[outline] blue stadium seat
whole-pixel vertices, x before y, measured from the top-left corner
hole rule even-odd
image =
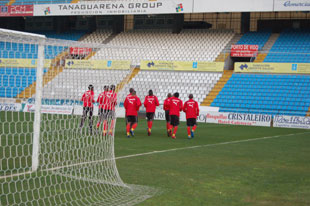
[[[274,115],[279,114],[292,115],[305,116],[310,106],[310,75],[286,75],[264,74],[260,75],[252,74],[233,74],[222,90],[212,103],[211,106],[220,107],[220,111],[233,112],[238,112],[261,113]],[[261,83],[263,79],[270,82],[269,84]],[[228,88],[232,92],[226,92]]]

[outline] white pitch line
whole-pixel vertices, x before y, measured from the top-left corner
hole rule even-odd
[[[99,163],[107,161],[123,159],[135,157],[150,155],[161,153],[176,151],[182,150],[186,150],[200,148],[217,146],[222,145],[234,144],[239,143],[256,141],[261,140],[277,138],[289,136],[306,134],[310,133],[310,132],[306,132],[302,133],[296,133],[284,135],[278,135],[274,136],[262,137],[250,139],[240,140],[225,142],[210,144],[193,146],[189,147],[176,148],[158,151],[155,151],[137,154],[122,156],[111,159],[95,160],[96,161],[85,162],[68,165],[42,170],[40,171],[52,171],[56,170],[70,167],[83,165],[95,163]],[[20,173],[4,176],[0,176],[0,180],[3,179],[10,178],[23,175],[30,174],[33,172],[29,171],[28,172]]]
[[[293,134],[281,135],[265,137],[256,138],[250,139],[240,140],[225,142],[218,143],[212,144],[200,145],[188,147],[178,148],[164,150],[158,151],[149,152],[138,154],[129,155],[125,156],[118,157],[114,158],[117,159],[115,160],[122,159],[133,157],[149,155],[160,153],[183,150],[200,148],[207,147],[209,147],[221,145],[233,144],[247,142],[262,140],[276,138],[288,136],[298,135],[310,133],[310,132],[306,132],[304,133],[297,133]]]

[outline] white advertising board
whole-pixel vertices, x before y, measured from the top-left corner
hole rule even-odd
[[[125,116],[125,111],[124,107],[118,107],[120,108],[116,108],[116,117],[119,118],[124,118]],[[79,105],[75,105],[77,106],[74,106],[74,110],[73,114],[76,115],[77,115],[81,116],[83,113],[83,107]],[[98,106],[94,106],[93,116],[98,116]]]
[[[68,4],[42,4],[34,5],[34,16],[64,16],[87,15],[115,15],[138,14],[155,14],[178,13],[191,13],[193,10],[193,0],[180,0],[176,1],[172,0],[158,0],[154,1],[144,0],[131,0],[127,1],[96,1],[80,3]]]
[[[294,116],[275,116],[274,118],[273,125],[274,127],[291,128],[308,129],[310,129],[310,117]]]
[[[194,13],[211,12],[211,13],[218,12],[243,12],[241,11],[250,12],[269,11],[273,11],[273,1],[271,0],[215,0],[194,0],[194,6],[193,11]]]
[[[309,11],[310,9],[310,0],[274,0],[274,11]]]
[[[20,111],[22,109],[22,105],[21,104],[13,103],[0,103],[0,111]]]
[[[52,114],[64,114],[68,115],[72,114],[73,106],[54,105],[53,105],[42,105],[41,108],[41,113]],[[26,112],[34,112],[35,110],[35,105],[33,104],[26,104],[23,111]]]
[[[227,124],[236,125],[257,126],[261,126],[270,127],[271,125],[271,121],[272,117],[271,115],[257,114],[234,113],[214,112],[208,112],[206,116],[206,122],[208,123]]]
[[[155,115],[154,119],[157,120],[165,120],[165,112],[162,107],[163,106],[160,106],[156,108]],[[206,121],[206,116],[207,112],[205,111],[200,111],[200,115],[197,118],[197,122],[201,122],[205,123]],[[186,122],[186,117],[184,112],[180,112],[180,121],[182,122]]]

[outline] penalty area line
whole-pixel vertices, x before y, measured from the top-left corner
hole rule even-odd
[[[248,142],[263,140],[276,138],[293,136],[296,135],[308,134],[309,132],[305,132],[303,133],[295,133],[283,135],[277,135],[273,136],[261,137],[249,139],[240,140],[224,142],[216,143],[213,144],[199,145],[187,147],[169,149],[165,150],[148,152],[144,153],[128,155],[124,156],[117,157],[110,159],[105,159],[79,163],[68,165],[41,170],[41,172],[52,171],[77,166],[85,165],[89,164],[98,163],[115,160],[117,160],[136,157],[150,155],[169,152],[184,150],[187,150],[201,148],[212,147],[216,146],[234,144]],[[19,176],[26,175],[33,173],[32,171],[28,171],[26,172],[20,173],[3,176],[0,176],[0,180],[2,179],[11,178]]]

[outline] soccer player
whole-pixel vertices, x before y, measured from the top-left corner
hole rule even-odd
[[[109,135],[112,135],[113,130],[115,121],[115,107],[117,104],[117,94],[115,91],[115,85],[111,85],[110,88],[110,89],[106,94],[106,99],[105,110],[104,125],[104,129],[103,133],[105,136],[108,128],[108,120],[111,120],[110,125],[109,131]]]
[[[149,95],[145,97],[144,104],[144,105],[146,109],[146,113],[148,128],[148,136],[152,135],[151,134],[151,131],[154,118],[156,107],[159,106],[159,102],[157,97],[154,95],[152,90],[149,90]]]
[[[189,94],[189,100],[184,103],[183,110],[186,113],[187,127],[188,138],[194,138],[194,133],[197,127],[197,123],[196,122],[197,116],[199,116],[199,109],[198,102],[194,100],[193,99],[193,94]],[[192,126],[192,130],[191,128]]]
[[[96,127],[99,128],[102,121],[103,121],[104,115],[104,103],[106,98],[106,94],[108,91],[108,86],[106,85],[104,86],[104,90],[103,92],[99,94],[97,101],[98,104],[99,102],[99,108],[98,113],[99,119],[97,123]]]
[[[90,134],[92,134],[92,123],[93,109],[94,97],[94,89],[93,85],[89,85],[88,88],[89,90],[84,93],[81,99],[81,100],[83,103],[83,113],[80,125],[80,130],[82,133],[82,128],[86,119],[88,112],[89,114],[89,122]]]
[[[166,122],[167,134],[169,138],[171,136],[170,125],[170,116],[169,112],[170,108],[170,101],[172,96],[171,93],[168,93],[167,97],[164,101],[163,109],[165,110],[165,116]]]
[[[133,135],[134,137],[134,131],[137,126],[137,121],[138,111],[141,105],[141,101],[140,100],[136,95],[136,93],[133,88],[130,88],[129,92],[130,92],[129,96],[128,94],[124,102],[124,107],[126,111],[127,124],[126,127],[127,137],[130,138],[130,133],[132,137]]]
[[[172,98],[171,96],[170,104],[170,108],[169,112],[170,116],[170,134],[173,130],[172,137],[174,139],[176,139],[176,133],[178,129],[179,121],[180,111],[182,111],[183,107],[182,99],[181,101],[179,98],[179,93],[177,92],[175,93],[174,94]]]

